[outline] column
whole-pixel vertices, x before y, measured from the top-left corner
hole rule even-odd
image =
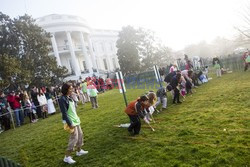
[[[97,67],[96,62],[95,59],[96,61],[95,55],[93,51],[93,48],[92,43],[89,37],[89,36],[88,34],[87,39],[90,53],[93,66],[93,68],[97,69],[98,71]]]
[[[55,35],[56,34],[52,34],[51,40],[54,53],[54,55],[55,55],[58,66],[62,66],[59,54],[56,42]]]
[[[119,61],[117,55],[116,56],[115,54],[114,59],[115,57],[116,67],[120,69]]]
[[[107,55],[106,57],[109,68],[109,71],[113,71],[113,67],[112,58],[111,60],[110,55]]]
[[[70,32],[66,32],[67,36],[67,39],[69,43],[70,52],[72,60],[74,71],[76,76],[80,76],[81,74],[81,73],[78,60],[77,60],[73,46],[73,44]]]
[[[87,52],[87,49],[85,44],[84,37],[82,32],[80,32],[80,40],[81,42],[83,55],[86,63],[87,68],[91,74],[92,72],[93,74],[93,65],[91,61],[90,57]]]

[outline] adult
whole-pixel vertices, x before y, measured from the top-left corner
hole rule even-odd
[[[176,104],[176,102],[178,103],[182,103],[179,99],[180,92],[179,87],[179,85],[181,81],[181,74],[179,73],[177,73],[176,76],[173,77],[170,83],[170,86],[171,84],[173,91],[174,89],[174,93],[173,104]]]
[[[250,66],[250,56],[249,52],[245,52],[243,55],[243,57],[242,57],[244,61],[244,65],[245,67],[244,66],[244,71],[247,71],[248,70],[248,66]]]
[[[83,134],[80,125],[80,120],[76,112],[76,109],[75,104],[71,97],[73,90],[72,84],[66,83],[62,86],[62,94],[63,94],[59,100],[59,105],[62,113],[62,117],[65,129],[69,131],[70,133],[69,141],[67,150],[66,150],[64,159],[62,160],[65,162],[71,164],[75,163],[77,161],[74,161],[70,155],[74,149],[75,145],[77,148],[76,156],[80,156],[88,153],[88,151],[85,151],[81,149],[81,148],[83,144]]]
[[[105,84],[104,79],[100,77],[99,77],[100,91],[100,92],[104,92]]]
[[[36,111],[38,118],[42,118],[42,111],[40,105],[39,107],[39,102],[37,98],[38,93],[38,89],[34,86],[32,90],[31,91],[31,98],[33,102],[36,107]]]
[[[113,84],[111,78],[107,78],[106,81],[107,89],[109,89],[109,90],[113,89]]]
[[[193,68],[193,66],[190,60],[187,60],[186,62],[185,69],[188,70],[192,70]]]
[[[23,124],[24,120],[23,111],[21,110],[21,106],[20,102],[21,100],[18,93],[17,96],[14,91],[11,91],[9,95],[7,97],[7,101],[9,102],[10,106],[14,111],[16,120],[16,124],[17,126],[21,126]]]
[[[56,110],[54,105],[52,97],[52,93],[51,89],[47,87],[46,89],[45,96],[47,100],[48,110],[48,114],[52,114],[51,115],[55,114]]]
[[[38,92],[37,99],[39,103],[40,108],[41,106],[42,114],[42,118],[44,119],[48,117],[47,114],[48,111],[46,110],[48,110],[47,105],[47,100],[45,95],[42,89],[40,88],[39,87]]]
[[[0,121],[2,125],[3,126],[5,131],[9,129],[10,129],[10,113],[9,113],[7,100],[3,92],[1,90],[0,92]]]

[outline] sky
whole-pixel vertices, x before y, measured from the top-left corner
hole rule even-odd
[[[34,18],[38,18],[50,14],[67,14],[81,16],[88,22],[91,27],[99,29],[103,29],[120,30],[124,26],[130,25],[136,27],[142,27],[154,31],[164,44],[174,50],[182,50],[186,45],[195,44],[201,41],[205,41],[210,42],[218,36],[222,37],[231,38],[237,33],[234,27],[242,24],[242,15],[243,9],[249,1],[245,0],[0,0],[0,11],[12,17],[16,17],[26,13],[30,15]]]

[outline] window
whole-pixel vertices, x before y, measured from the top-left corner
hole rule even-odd
[[[85,61],[81,62],[83,63],[83,66],[84,70],[87,70],[86,62]]]
[[[103,59],[105,70],[108,70],[107,63],[106,59]]]

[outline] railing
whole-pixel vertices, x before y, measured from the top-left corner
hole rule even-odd
[[[84,74],[89,73],[89,71],[88,69],[80,72],[82,73],[80,74]]]
[[[62,46],[58,46],[58,51],[70,50],[69,49],[69,45],[60,45]]]
[[[242,71],[244,68],[244,61],[242,60],[242,56],[240,55],[234,55],[226,57],[225,57],[220,60],[222,64],[223,68],[229,68],[231,70],[238,71]]]

